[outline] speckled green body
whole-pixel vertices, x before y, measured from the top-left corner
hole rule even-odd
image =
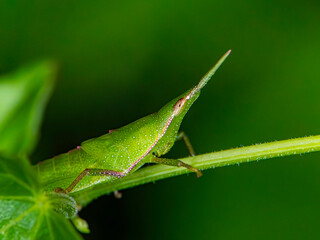
[[[149,115],[127,125],[102,136],[85,141],[77,148],[65,153],[44,161],[34,167],[38,172],[41,182],[46,190],[53,190],[57,187],[66,188],[85,168],[94,168],[105,169],[128,173],[135,171],[155,155],[161,156],[168,152],[173,146],[183,118],[186,113],[199,94],[194,95],[194,100],[188,102],[188,106],[184,109],[185,113],[171,119],[172,115],[172,107],[180,98],[188,94],[191,90],[170,102],[157,112]],[[78,191],[98,183],[117,180],[119,178],[112,176],[94,176],[92,177],[86,177],[77,185],[73,191]]]
[[[185,115],[193,103],[200,96],[200,91],[228,55],[230,51],[219,60],[219,62],[201,80],[199,84],[168,103],[157,112],[147,116],[127,125],[102,136],[85,141],[81,145],[67,153],[62,154],[35,165],[35,169],[38,173],[43,188],[47,191],[52,191],[58,187],[65,189],[84,169],[102,169],[111,170],[123,173],[126,175],[137,170],[144,164],[150,162],[150,158],[159,157],[167,153],[172,147],[175,141],[182,121]],[[113,176],[86,176],[78,183],[72,191],[79,191],[99,183],[116,181],[120,178]],[[182,99],[184,100],[183,105],[177,114],[176,105]]]

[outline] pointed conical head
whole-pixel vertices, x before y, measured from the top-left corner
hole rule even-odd
[[[230,54],[231,50],[229,50],[229,51],[225,53],[213,67],[200,81],[197,85],[183,94],[176,98],[171,101],[163,107],[162,107],[158,113],[159,113],[160,118],[164,119],[164,120],[169,118],[175,122],[179,125],[180,125],[181,121],[193,103],[198,98],[200,94],[200,90],[204,87],[211,78],[222,64],[228,56]]]
[[[172,109],[174,117],[175,116],[177,116],[181,114],[184,116],[185,115],[181,113],[186,113],[191,106],[193,102],[197,99],[200,94],[200,90],[204,87],[215,73],[225,60],[231,52],[231,50],[230,50],[224,54],[219,60],[208,72],[200,81],[196,86],[179,97],[175,104],[174,104]]]
[[[163,107],[160,110],[155,116],[157,117],[157,127],[160,129],[161,133],[160,139],[156,146],[154,150],[158,157],[168,152],[174,143],[182,121],[185,115],[188,111],[192,105],[200,95],[200,91],[207,83],[228,56],[232,50],[230,50],[224,54],[216,64],[200,81],[197,85],[183,94],[176,98],[171,101]]]
[[[215,73],[225,60],[229,55],[231,52],[231,50],[230,50],[226,52],[212,68],[213,69],[210,69],[206,75],[202,78],[197,86],[198,91],[199,90],[203,88]]]
[[[200,81],[197,86],[194,87],[186,97],[187,99],[191,99],[192,97],[195,93],[200,91],[208,82],[219,68],[225,60],[229,55],[231,52],[231,50],[230,50],[226,52],[219,60],[203,77]]]

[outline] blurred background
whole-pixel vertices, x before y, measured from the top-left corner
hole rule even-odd
[[[320,134],[320,113],[317,109],[320,103],[320,2],[315,0],[297,1],[254,0],[196,1],[101,1],[52,1],[12,1],[0,1],[0,73],[5,74],[27,63],[41,59],[54,58],[59,65],[56,87],[45,114],[40,142],[32,158],[34,163],[69,150],[84,140],[101,135],[112,129],[120,127],[157,110],[166,103],[194,85],[227,49],[232,49],[232,53],[191,109],[181,127],[188,135],[199,154],[263,142]],[[205,171],[203,177],[197,180],[193,174],[169,179],[123,191],[123,198],[119,201],[112,196],[104,196],[92,203],[79,214],[89,222],[92,233],[86,239],[319,239],[320,191],[320,152],[308,155],[288,157]],[[189,155],[185,147],[180,141],[170,153],[170,157],[183,157]]]

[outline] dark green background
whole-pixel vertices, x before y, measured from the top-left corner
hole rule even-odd
[[[34,162],[71,149],[82,141],[126,124],[159,109],[162,105],[194,85],[225,51],[231,48],[233,52],[212,81],[205,88],[202,95],[187,115],[182,128],[189,136],[197,152],[203,153],[269,141],[278,140],[320,133],[320,68],[320,1],[231,0],[219,1],[146,0],[142,1],[55,1],[0,1],[0,73],[6,73],[26,63],[45,58],[55,58],[59,64],[56,88],[45,115],[40,143],[33,157]],[[289,157],[206,171],[200,180],[193,175],[178,177],[123,191],[124,199],[116,200],[111,196],[105,196],[94,202],[81,212],[81,216],[88,220],[92,231],[85,239],[281,239],[318,239],[320,235],[320,190],[320,153]],[[182,143],[178,143],[170,154],[175,157],[186,156],[187,152]]]

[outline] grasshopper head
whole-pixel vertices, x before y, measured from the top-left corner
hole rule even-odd
[[[175,118],[176,117],[182,114],[184,116],[185,114],[191,106],[193,102],[197,99],[200,94],[200,90],[204,87],[224,61],[228,56],[230,54],[231,50],[229,50],[229,51],[225,53],[209,72],[205,75],[195,87],[185,93],[177,99],[172,107],[172,114]]]
[[[155,148],[154,153],[159,156],[166,154],[171,148],[176,140],[176,137],[180,127],[180,125],[185,115],[188,111],[192,105],[200,95],[200,91],[206,84],[230,53],[232,51],[230,50],[226,53],[225,53],[212,69],[203,77],[197,85],[183,94],[176,98],[171,101],[163,107],[160,110],[156,115],[158,119],[157,124],[160,130],[160,139]]]

